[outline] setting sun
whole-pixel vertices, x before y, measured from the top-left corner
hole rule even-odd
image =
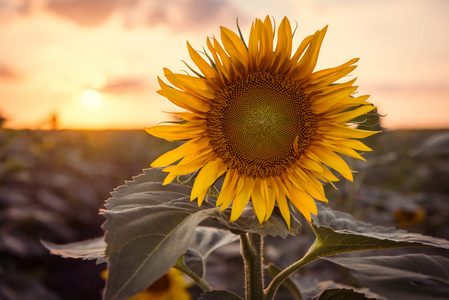
[[[97,91],[90,89],[86,90],[85,90],[82,95],[81,98],[82,101],[85,106],[91,108],[95,108],[99,107],[102,101],[102,97],[101,96]]]

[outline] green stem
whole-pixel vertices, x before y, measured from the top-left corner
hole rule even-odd
[[[245,280],[246,296],[246,300],[259,300],[264,298],[264,284],[263,279],[264,275],[263,270],[263,255],[262,251],[263,247],[263,239],[262,235],[257,234],[253,233],[241,233],[240,236],[241,243],[242,253],[244,259],[245,267]]]
[[[177,262],[174,266],[174,267],[188,276],[205,292],[209,291],[213,291],[213,289],[203,278],[199,276],[189,268],[185,265],[183,258],[181,255]]]
[[[305,254],[303,258],[297,261],[279,273],[272,281],[265,291],[266,295],[264,299],[266,300],[270,300],[274,299],[274,295],[279,287],[283,282],[286,279],[293,273],[308,263],[315,260],[320,257],[316,255],[316,250],[320,248],[320,243],[318,238],[309,249],[307,253]]]

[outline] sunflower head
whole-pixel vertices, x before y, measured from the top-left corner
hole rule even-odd
[[[337,67],[315,71],[318,55],[327,27],[305,38],[296,50],[292,46],[293,33],[289,20],[285,17],[277,29],[277,39],[275,44],[275,30],[268,15],[264,20],[257,19],[253,22],[247,43],[236,33],[221,26],[221,42],[215,37],[206,39],[208,52],[202,55],[187,43],[190,56],[199,71],[194,71],[195,76],[174,73],[164,68],[165,76],[171,86],[159,79],[161,89],[157,92],[188,112],[175,113],[184,121],[174,125],[157,126],[147,129],[150,134],[169,140],[186,140],[183,145],[162,155],[151,165],[155,167],[169,166],[163,170],[169,173],[164,184],[168,184],[178,176],[198,171],[191,195],[191,200],[197,199],[199,206],[217,179],[224,175],[224,182],[216,203],[223,210],[232,205],[231,222],[238,218],[249,201],[253,204],[254,210],[261,223],[268,219],[277,204],[288,226],[290,222],[289,202],[293,204],[309,221],[317,211],[315,200],[327,202],[322,183],[339,180],[329,169],[333,169],[347,179],[352,180],[352,172],[344,161],[337,153],[364,160],[357,151],[371,151],[359,139],[367,137],[377,132],[356,129],[348,126],[348,122],[375,109],[367,100],[369,96],[353,97],[357,87],[352,80],[336,83],[355,69],[354,63],[359,59],[353,59]],[[169,165],[179,160],[176,165]]]

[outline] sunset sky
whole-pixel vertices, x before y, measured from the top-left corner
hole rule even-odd
[[[256,17],[263,18],[267,15],[272,15],[278,25],[284,16],[298,24],[293,45],[298,45],[304,37],[327,25],[328,29],[316,70],[339,65],[354,57],[360,57],[359,66],[349,77],[358,77],[359,95],[370,94],[371,100],[386,117],[382,121],[386,128],[449,128],[449,4],[448,0],[339,0],[274,0],[270,1],[254,0],[72,0],[0,0],[0,115],[7,119],[6,128],[48,128],[52,114],[57,116],[60,129],[137,129],[151,126],[168,119],[170,115],[160,112],[179,110],[167,100],[158,94],[157,76],[163,76],[162,68],[167,67],[176,72],[188,69],[181,60],[191,63],[186,46],[187,39],[197,51],[205,47],[207,35],[219,37],[219,25],[236,30],[236,17],[247,39],[252,20]]]

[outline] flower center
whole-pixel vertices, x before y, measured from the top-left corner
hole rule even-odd
[[[222,158],[229,167],[237,169],[239,173],[254,177],[264,177],[280,175],[288,166],[295,162],[310,144],[315,133],[316,122],[314,114],[310,108],[309,102],[300,85],[286,76],[257,72],[238,79],[218,93],[207,116],[208,133],[212,147],[218,156]]]

